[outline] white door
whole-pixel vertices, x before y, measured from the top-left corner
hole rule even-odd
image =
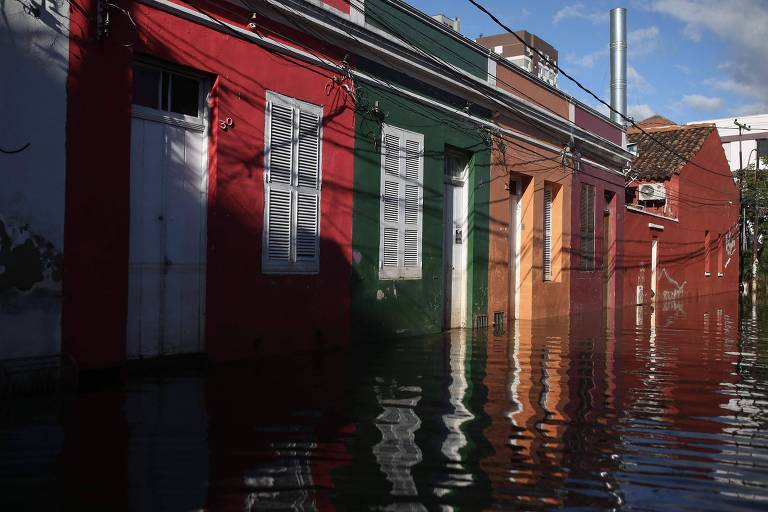
[[[127,354],[129,358],[150,357],[155,355],[199,352],[203,350],[204,331],[205,261],[207,177],[207,144],[202,81],[198,81],[197,89],[178,92],[186,94],[187,106],[171,99],[148,105],[134,104],[131,137],[129,288],[127,331]],[[151,72],[157,71],[166,83],[159,94],[170,94],[183,86],[174,87],[176,74],[151,68]],[[192,87],[188,77],[182,77],[177,80],[188,90]],[[190,99],[196,92],[198,99],[196,116]]]
[[[444,327],[448,329],[466,327],[466,316],[467,308],[466,297],[467,251],[468,229],[467,206],[468,198],[466,181],[468,172],[468,158],[461,152],[446,151],[446,158],[444,181],[444,283],[445,288],[444,295],[445,299],[444,310],[445,314]]]
[[[654,238],[652,239],[651,256],[651,284],[652,300],[655,301],[656,300],[657,286],[657,273],[658,251],[658,239]]]
[[[520,263],[521,229],[521,203],[520,199],[521,191],[521,182],[516,180],[510,180],[509,185],[510,198],[509,205],[508,259],[509,299],[509,313],[511,318],[519,318]]]

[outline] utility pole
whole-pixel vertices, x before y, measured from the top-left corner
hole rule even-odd
[[[746,208],[744,205],[744,197],[743,193],[744,185],[744,174],[742,154],[742,130],[750,131],[751,127],[745,124],[738,122],[738,119],[734,119],[734,124],[739,128],[739,168],[740,190],[742,209],[742,256],[746,249]],[[753,288],[755,279],[756,269],[753,262]],[[754,243],[753,245],[753,258],[754,256]],[[744,258],[740,258],[741,261]]]

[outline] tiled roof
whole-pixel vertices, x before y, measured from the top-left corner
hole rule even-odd
[[[662,116],[658,115],[654,115],[650,117],[638,122],[638,125],[644,128],[655,127],[668,126],[677,125],[674,122]]]
[[[637,144],[637,155],[632,163],[632,167],[641,180],[658,181],[669,179],[674,175],[679,174],[686,162],[677,157],[665,148],[671,148],[677,154],[689,161],[698,151],[707,137],[716,128],[711,124],[700,124],[687,126],[675,125],[654,128],[642,126],[645,130],[665,146],[663,147],[653,140],[635,128],[629,128],[628,133],[628,140],[630,144]]]

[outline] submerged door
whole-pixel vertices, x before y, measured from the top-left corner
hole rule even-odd
[[[520,210],[521,182],[517,180],[509,180],[509,218],[508,241],[508,262],[509,318],[518,318],[519,314],[520,258],[520,247],[521,243],[520,236],[521,228],[520,221],[521,217]]]
[[[657,287],[657,274],[658,252],[658,241],[657,237],[652,239],[651,254],[651,297],[652,301],[656,301]]]
[[[130,359],[166,354],[199,352],[203,350],[204,329],[205,261],[207,177],[207,145],[203,82],[198,78],[149,66],[134,67],[134,99],[131,140],[129,286],[127,329],[127,354]]]
[[[467,261],[467,196],[468,156],[463,152],[451,149],[446,149],[445,154],[444,189],[444,245],[443,250],[444,272],[444,329],[466,327],[466,283]]]

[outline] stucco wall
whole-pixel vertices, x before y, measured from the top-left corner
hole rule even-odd
[[[28,2],[10,1],[0,3],[0,59],[4,69],[0,86],[0,147],[5,151],[23,150],[13,154],[0,153],[0,175],[3,181],[0,187],[0,359],[57,354],[60,350],[61,286],[61,261],[63,249],[65,158],[66,87],[68,60],[69,1],[61,0],[34,0]]]
[[[132,63],[136,53],[208,74],[213,81],[208,176],[207,280],[206,299],[207,353],[217,361],[345,343],[349,320],[348,276],[351,257],[351,209],[353,112],[342,88],[328,87],[333,73],[269,51],[253,43],[142,4],[131,4],[132,17],[142,29],[138,34],[124,16],[115,15],[112,35],[104,42],[94,43],[83,13],[92,12],[92,1],[80,0],[73,13],[82,28],[73,38],[73,69],[70,79],[70,118],[76,129],[70,131],[67,224],[68,244],[77,250],[68,253],[65,263],[65,289],[68,299],[64,316],[65,346],[84,368],[119,364],[125,357],[127,287]],[[269,90],[323,107],[320,273],[315,275],[266,275],[261,268],[264,198],[263,171],[264,157],[265,93]],[[249,12],[198,2],[197,6],[219,19],[242,25]],[[225,132],[218,127],[217,117],[231,117],[235,124]],[[340,61],[344,53],[329,49],[328,57]],[[91,112],[99,112],[101,123],[89,123]],[[318,49],[319,42],[307,38],[305,44]],[[280,35],[289,31],[284,27],[271,25]],[[123,47],[124,41],[134,41],[133,46]]]
[[[734,293],[738,290],[739,268],[739,231],[738,227],[739,209],[739,194],[733,182],[717,133],[713,131],[693,159],[694,164],[685,165],[679,176],[673,179],[677,184],[667,199],[677,202],[678,222],[629,210],[626,215],[626,231],[624,266],[625,284],[623,299],[625,305],[636,304],[637,286],[643,286],[645,304],[651,302],[651,240],[658,238],[657,291],[656,303],[665,307],[664,302],[678,303],[682,300],[713,294]],[[705,276],[705,231],[710,231],[710,276]],[[663,230],[649,228],[649,223],[662,226]]]
[[[364,85],[361,96],[369,107],[377,101],[387,124],[424,134],[422,252],[422,278],[406,280],[379,280],[380,190],[381,156],[379,142],[382,119],[362,111],[356,118],[354,212],[352,280],[352,318],[353,334],[358,338],[408,336],[440,331],[442,327],[444,298],[443,251],[444,150],[447,144],[473,154],[467,180],[469,208],[467,259],[467,323],[471,326],[474,314],[485,314],[487,307],[488,229],[488,182],[490,151],[475,125],[382,88]],[[418,84],[388,70],[387,81],[402,87],[419,88]],[[384,69],[370,62],[361,62],[359,66],[367,72],[382,76]],[[445,94],[422,85],[420,94],[434,96],[440,95],[443,100],[451,101]]]

